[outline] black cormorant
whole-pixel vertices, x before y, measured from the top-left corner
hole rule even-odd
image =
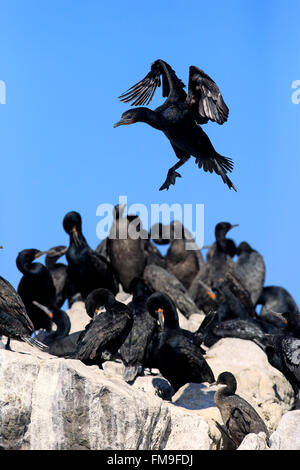
[[[63,220],[63,224],[64,230],[70,235],[70,244],[66,253],[66,257],[68,262],[68,274],[70,282],[74,286],[74,290],[80,293],[85,300],[88,294],[97,288],[107,288],[116,294],[118,289],[111,267],[107,260],[90,248],[82,232],[82,220],[79,212],[71,211],[66,214]]]
[[[43,311],[47,315],[48,315],[51,320],[57,327],[55,331],[48,332],[41,330],[36,332],[35,337],[40,341],[41,341],[48,346],[50,346],[57,341],[62,339],[66,337],[69,333],[71,328],[71,324],[70,319],[66,312],[56,307],[51,310],[45,306],[35,301],[33,303]]]
[[[70,293],[70,286],[67,269],[68,269],[67,265],[61,263],[57,263],[58,259],[65,254],[69,247],[63,246],[56,246],[49,249],[45,259],[45,263],[52,277],[53,281],[56,291],[56,303],[59,308],[64,304],[65,300],[69,297]]]
[[[246,242],[241,242],[237,248],[237,252],[238,258],[235,264],[235,273],[241,281],[244,286],[248,291],[251,297],[253,305],[257,305],[256,304],[261,294],[264,285],[265,277],[265,265],[264,260],[261,254],[255,250]]]
[[[229,372],[223,372],[218,377],[216,384],[226,385],[215,392],[214,399],[215,403],[221,414],[224,425],[229,437],[234,443],[237,448],[240,445],[246,435],[250,433],[259,434],[257,433],[264,432],[268,440],[269,434],[264,422],[255,410],[246,400],[235,394],[237,386],[236,380],[233,374]]]
[[[125,340],[131,329],[133,324],[133,316],[132,312],[128,306],[116,300],[114,296],[108,289],[97,289],[90,293],[86,300],[88,304],[87,310],[90,315],[94,312],[94,318],[86,327],[80,336],[75,354],[75,358],[79,359],[88,364],[97,364],[101,366],[102,362],[115,355]]]
[[[176,177],[181,176],[176,170],[180,167],[193,155],[200,169],[203,165],[204,171],[214,172],[221,176],[224,183],[236,191],[235,187],[226,174],[234,169],[232,160],[217,153],[207,135],[200,126],[210,120],[222,124],[227,120],[229,111],[217,86],[213,80],[201,70],[194,66],[190,66],[188,94],[184,91],[184,84],[176,75],[173,69],[164,61],[159,59],[152,64],[151,70],[143,79],[120,96],[120,100],[126,103],[132,101],[134,106],[148,104],[151,100],[157,87],[161,84],[160,76],[162,76],[163,87],[162,91],[163,97],[167,98],[163,105],[153,111],[145,107],[139,107],[135,109],[131,109],[123,113],[120,121],[116,123],[114,127],[131,124],[137,122],[144,122],[164,133],[169,140],[177,157],[180,161],[169,169],[167,177],[160,190],[168,189],[171,184],[175,184]]]
[[[169,381],[175,392],[186,383],[192,382],[197,383],[207,382],[211,383],[215,380],[213,373],[203,356],[198,346],[182,332],[179,324],[175,306],[172,300],[166,295],[160,292],[156,292],[149,297],[147,302],[149,313],[155,318],[160,320],[162,324],[162,332],[160,335],[156,353],[157,365],[162,375]]]
[[[47,267],[38,262],[34,262],[35,260],[47,252],[34,249],[24,249],[18,255],[16,261],[17,266],[23,275],[19,283],[17,291],[24,303],[28,315],[33,323],[35,330],[42,329],[49,331],[51,331],[52,322],[48,315],[41,311],[40,308],[33,304],[33,301],[36,301],[52,310],[53,308],[57,307],[56,302],[56,292],[52,277]]]
[[[132,302],[127,305],[132,310],[134,319],[132,328],[120,349],[120,355],[125,367],[124,376],[124,380],[128,382],[133,382],[136,376],[142,373],[145,366],[145,358],[148,346],[153,336],[156,325],[155,319],[149,314],[147,306],[147,300],[151,293],[151,292],[143,280],[139,278],[134,278],[130,285],[130,290],[133,294]]]
[[[274,311],[279,313],[290,312],[299,313],[299,311],[296,303],[290,294],[285,288],[278,286],[265,286],[257,302],[257,305],[262,305],[260,313],[261,316],[267,315],[270,311]]]
[[[31,337],[34,331],[34,326],[27,314],[23,301],[11,284],[0,275],[0,335],[4,335],[9,338],[6,347],[8,350],[10,338],[18,340],[22,340],[41,349],[47,349],[47,347],[35,339]]]

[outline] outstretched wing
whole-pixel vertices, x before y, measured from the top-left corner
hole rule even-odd
[[[161,86],[161,75],[162,77],[162,95],[173,101],[185,101],[187,95],[184,90],[185,85],[176,75],[173,69],[167,63],[162,60],[158,59],[151,66],[151,70],[143,79],[133,86],[126,92],[119,96],[119,99],[125,103],[133,101],[132,105],[137,106],[144,105],[148,105],[152,99],[156,90],[156,88]]]
[[[195,66],[190,66],[189,83],[188,96],[187,94],[186,103],[195,111],[197,121],[200,125],[206,123],[210,120],[222,125],[228,118],[229,110],[223,99],[223,98],[219,89],[215,82],[204,72]]]

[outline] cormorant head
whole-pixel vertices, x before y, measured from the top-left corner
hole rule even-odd
[[[162,328],[166,325],[170,327],[175,327],[175,328],[179,326],[178,316],[177,314],[176,307],[173,301],[168,295],[161,292],[156,292],[148,298],[147,303],[148,310],[152,317],[159,321],[160,325]]]
[[[49,267],[55,264],[58,259],[65,254],[68,249],[68,247],[64,246],[56,246],[49,249],[45,260],[46,266]]]
[[[82,230],[82,221],[81,216],[78,212],[74,211],[70,211],[64,216],[63,223],[63,227],[66,232],[67,233],[73,238],[76,246],[80,246],[81,244],[81,240],[79,234],[81,234]]]
[[[224,236],[233,228],[238,226],[238,224],[235,224],[233,225],[227,222],[221,222],[217,224],[215,228],[215,236],[217,240],[219,236]]]
[[[133,124],[133,123],[143,121],[145,113],[144,109],[148,109],[147,108],[139,107],[140,108],[131,109],[124,112],[121,117],[121,120],[116,123],[115,123],[113,127],[115,128],[122,125],[126,125]]]
[[[233,374],[229,372],[225,371],[227,372],[222,372],[218,377],[216,382],[213,384],[216,385],[223,384],[227,386],[229,389],[231,394],[234,394],[236,390],[237,386],[237,383],[235,378]]]
[[[88,314],[92,319],[96,315],[102,313],[102,311],[106,310],[115,303],[115,298],[113,294],[107,289],[103,288],[98,288],[91,292],[87,297],[85,301],[85,307]]]
[[[23,267],[30,264],[36,259],[43,255],[49,253],[46,251],[42,251],[35,249],[23,249],[18,255],[16,259],[16,264],[18,268],[22,273],[23,271]]]

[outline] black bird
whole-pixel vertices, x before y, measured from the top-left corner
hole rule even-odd
[[[255,306],[261,294],[264,285],[265,277],[265,265],[264,260],[261,254],[255,250],[246,242],[241,242],[237,248],[237,252],[238,258],[235,264],[235,273],[241,281],[244,286],[248,291],[251,297],[252,302]]]
[[[171,298],[164,294],[157,292],[150,296],[147,302],[149,313],[155,318],[160,320],[162,324],[162,333],[160,336],[156,354],[157,364],[162,375],[169,381],[175,392],[185,384],[191,382],[198,383],[207,382],[211,383],[215,380],[213,373],[203,356],[200,350],[182,331],[179,324],[175,306]]]
[[[66,246],[56,246],[49,249],[45,259],[45,263],[52,277],[53,281],[56,291],[56,303],[59,308],[64,304],[65,300],[69,297],[70,291],[70,285],[68,275],[68,266],[62,263],[57,263],[58,259],[65,254],[68,249]]]
[[[188,291],[198,307],[206,312],[216,307],[215,296],[210,290],[213,284],[217,285],[224,277],[228,271],[234,272],[234,263],[231,256],[228,252],[228,244],[226,234],[232,229],[239,225],[237,224],[233,225],[227,222],[221,222],[216,225],[215,230],[216,245],[210,257],[206,261],[206,263],[195,277]]]
[[[90,316],[94,312],[94,319],[88,324],[78,340],[78,343],[74,358],[79,359],[87,364],[97,364],[100,366],[106,360],[116,354],[128,335],[133,325],[133,316],[132,312],[128,306],[122,303],[117,301],[112,293],[106,289],[101,288],[91,292],[86,300],[86,308]]]
[[[130,284],[130,290],[133,294],[132,302],[127,305],[132,310],[134,319],[132,328],[120,349],[120,355],[125,367],[124,376],[124,380],[128,382],[133,382],[135,378],[138,374],[141,375],[145,366],[145,359],[148,346],[153,336],[156,326],[156,320],[149,314],[147,306],[147,300],[151,293],[151,292],[143,280],[139,278],[135,278]]]
[[[263,305],[259,314],[263,317],[269,313],[270,311],[274,311],[279,313],[288,312],[300,314],[296,303],[290,294],[285,288],[278,286],[268,286],[263,288],[263,290],[257,302],[257,305]]]
[[[142,230],[141,222],[138,216],[134,215],[127,215],[127,217],[122,217],[125,205],[118,205],[115,209],[114,219],[108,239],[108,250],[109,256],[114,273],[117,279],[122,284],[124,291],[129,292],[130,282],[136,277],[142,277],[146,261],[146,255],[144,249],[144,240],[138,235]],[[137,236],[132,237],[130,231],[132,228]]]
[[[34,326],[27,314],[23,301],[11,284],[0,275],[0,335],[4,335],[9,338],[6,346],[7,350],[9,347],[10,338],[24,341],[34,346],[36,346],[40,349],[46,349],[48,348],[32,337],[31,336],[34,331]]]
[[[66,253],[66,257],[68,262],[68,274],[70,282],[78,293],[79,292],[85,300],[88,294],[97,288],[106,288],[110,290],[116,295],[118,288],[110,264],[104,257],[100,255],[90,248],[82,232],[82,220],[79,212],[71,211],[66,214],[63,220],[63,228],[70,237],[70,242],[69,247]]]
[[[229,372],[223,372],[218,377],[216,384],[222,384],[226,385],[215,392],[214,399],[215,403],[221,414],[225,429],[229,437],[234,443],[237,448],[240,445],[246,435],[250,433],[256,433],[265,432],[268,440],[269,434],[264,422],[255,410],[246,400],[235,394],[237,386],[236,380],[233,374]]]
[[[42,312],[39,307],[33,304],[33,301],[36,301],[43,305],[47,306],[51,310],[56,307],[56,291],[52,277],[47,267],[40,263],[34,261],[47,252],[34,249],[24,249],[18,255],[16,261],[17,266],[23,275],[19,283],[17,290],[25,305],[26,311],[32,322],[35,330],[42,329],[49,331],[51,331],[52,323],[48,315]]]
[[[144,122],[164,133],[169,140],[177,157],[180,161],[169,169],[166,180],[159,190],[168,189],[171,184],[175,184],[176,177],[182,177],[176,170],[188,160],[192,154],[195,158],[200,169],[203,165],[204,171],[214,172],[221,176],[224,183],[236,191],[235,187],[226,174],[234,169],[232,160],[217,153],[207,135],[199,125],[206,124],[210,120],[222,124],[227,120],[229,111],[217,86],[210,77],[197,67],[191,66],[189,72],[189,80],[188,95],[184,90],[185,85],[176,75],[173,69],[164,61],[159,59],[152,64],[150,72],[139,82],[118,98],[125,103],[132,101],[134,106],[149,104],[157,87],[161,84],[161,75],[163,84],[162,95],[167,98],[163,105],[153,111],[145,107],[140,107],[124,112],[120,121],[116,123],[114,127],[131,124],[137,122]]]
[[[47,315],[48,315],[51,320],[57,327],[55,331],[47,332],[44,330],[40,330],[35,333],[35,338],[42,342],[48,346],[52,346],[55,342],[64,338],[69,334],[71,328],[71,324],[70,319],[66,312],[56,307],[54,307],[52,311],[45,306],[35,301],[34,300],[34,304],[38,307]]]
[[[191,233],[178,221],[173,221],[170,225],[170,231],[171,243],[165,257],[166,261],[166,269],[177,277],[187,290],[189,288],[193,280],[201,268],[203,269],[204,265],[204,261],[200,250],[193,238]]]

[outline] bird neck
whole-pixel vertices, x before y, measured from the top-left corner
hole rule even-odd
[[[164,127],[162,119],[161,120],[162,116],[156,112],[151,110],[151,109],[144,107],[140,108],[139,109],[139,116],[138,121],[147,123],[150,126],[159,130],[162,130]]]
[[[54,307],[53,312],[54,314],[53,321],[57,326],[57,328],[55,332],[55,336],[56,338],[68,336],[71,326],[70,320],[68,316],[64,311]]]
[[[44,268],[47,269],[40,263],[34,263],[33,261],[29,260],[25,260],[21,262],[18,259],[17,262],[17,267],[22,274],[39,274]]]

